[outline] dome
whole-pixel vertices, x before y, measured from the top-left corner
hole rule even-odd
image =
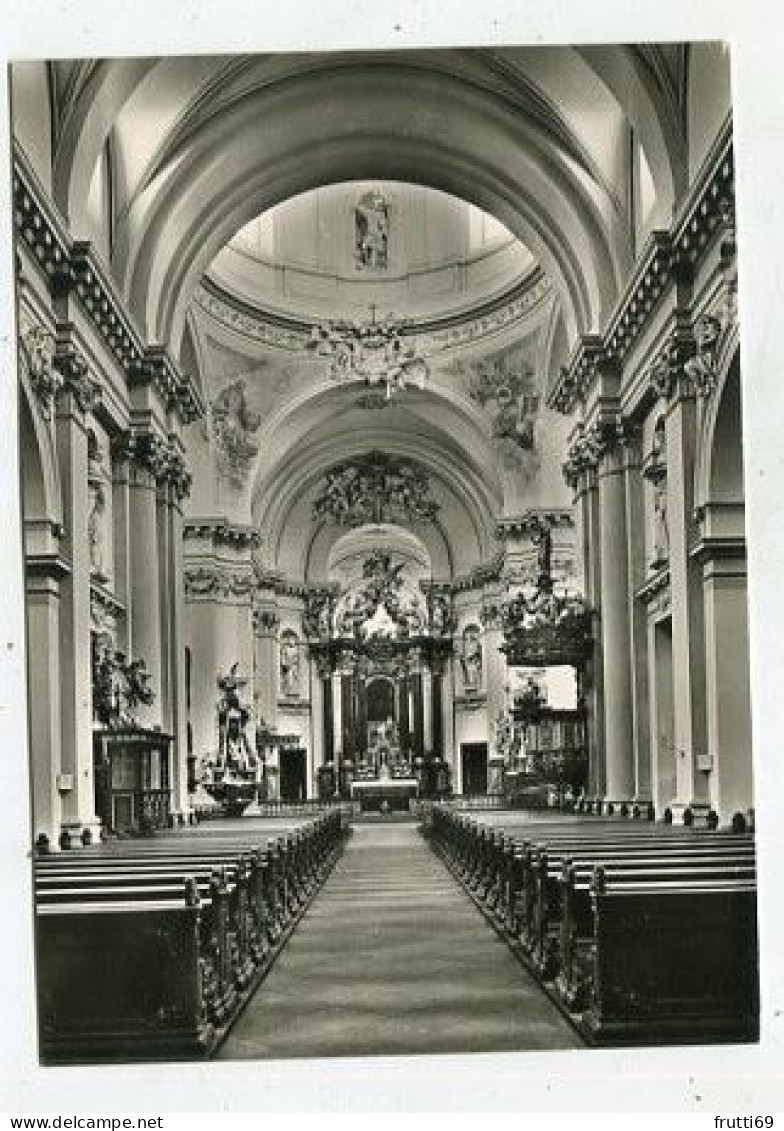
[[[329,185],[303,193],[259,215],[241,229],[214,259],[207,274],[212,282],[241,301],[271,313],[308,319],[341,318],[362,321],[387,315],[423,318],[460,314],[510,291],[536,267],[532,254],[500,222],[473,205],[448,194],[419,185],[382,181],[354,181]]]

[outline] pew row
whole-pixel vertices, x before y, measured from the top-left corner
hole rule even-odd
[[[108,854],[92,851],[41,857],[34,860],[40,1053],[43,1064],[125,1060],[185,1059],[212,1055],[259,984],[338,857],[349,826],[338,811],[308,822],[284,835],[266,836],[262,822],[256,833],[212,839],[178,837],[142,846],[136,841]]]
[[[752,834],[590,817],[529,818],[518,812],[481,814],[480,820],[444,805],[433,805],[422,828],[433,847],[526,966],[590,1044],[614,1045],[709,1041],[752,1041],[758,1039],[758,997],[755,846]]]

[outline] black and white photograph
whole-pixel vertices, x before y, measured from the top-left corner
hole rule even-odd
[[[34,974],[26,990],[40,1070],[200,1064],[493,1054],[572,1054],[589,1071],[609,1051],[757,1047],[764,996],[758,945],[758,809],[747,552],[747,352],[733,88],[734,45],[719,38],[265,51],[254,37],[254,51],[18,57],[8,67],[17,420],[23,593],[25,734],[13,756],[25,762],[30,811],[24,847]]]

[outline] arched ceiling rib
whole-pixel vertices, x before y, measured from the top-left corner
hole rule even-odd
[[[78,231],[94,165],[112,122],[119,139],[133,134],[134,116],[151,126],[158,120],[160,137],[146,139],[129,173],[128,206],[117,235],[115,264],[150,336],[179,338],[194,278],[206,264],[199,257],[188,271],[184,263],[203,246],[213,254],[253,212],[225,198],[226,174],[235,164],[234,197],[241,192],[240,172],[257,211],[295,191],[345,177],[388,175],[450,190],[495,214],[529,244],[560,291],[570,335],[596,327],[617,294],[630,254],[621,186],[616,185],[600,142],[603,121],[629,119],[646,153],[656,187],[658,210],[669,212],[685,149],[671,93],[663,90],[658,69],[634,49],[554,48],[249,57],[238,59],[120,60],[94,67],[65,108],[55,176],[58,199]],[[300,144],[266,147],[279,110],[281,129],[297,127],[297,101],[305,103],[312,130],[299,131]],[[321,146],[321,171],[307,178],[283,175],[283,164],[308,161],[315,146]],[[352,119],[357,149],[348,146],[337,92],[353,98]],[[160,213],[176,217],[186,235],[181,245]],[[580,109],[603,104],[598,125]],[[237,161],[240,146],[253,161]],[[383,100],[373,94],[376,84],[383,86]]]
[[[548,139],[518,116],[489,105],[487,100],[425,73],[403,74],[394,68],[374,73],[372,89],[361,71],[316,76],[272,90],[261,105],[257,98],[202,131],[199,147],[187,156],[152,200],[139,201],[139,221],[118,236],[117,269],[124,259],[123,287],[152,336],[177,335],[191,290],[215,253],[253,215],[299,191],[337,180],[379,176],[431,185],[471,201],[497,217],[530,247],[561,292],[572,333],[596,327],[612,305],[631,254],[628,245],[607,233],[607,218],[566,159],[550,150]],[[321,106],[323,117],[315,118],[313,105]],[[130,236],[143,230],[141,241]]]
[[[285,531],[297,530],[297,538],[303,537],[302,520],[292,521],[292,514],[310,494],[323,475],[337,462],[375,450],[410,459],[425,469],[438,492],[452,501],[450,505],[464,515],[463,540],[471,539],[474,547],[449,547],[452,558],[465,558],[467,553],[477,562],[493,553],[494,517],[500,512],[500,493],[487,467],[477,466],[453,440],[431,427],[419,431],[387,423],[357,428],[346,413],[322,420],[300,443],[286,444],[280,457],[259,480],[259,486],[253,501],[253,520],[266,533],[271,567],[276,565]]]

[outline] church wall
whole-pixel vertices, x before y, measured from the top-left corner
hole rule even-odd
[[[735,297],[735,247],[731,201],[718,207],[691,269],[670,275],[652,314],[643,321],[618,365],[615,357],[598,360],[596,378],[586,384],[578,435],[591,434],[596,454],[589,455],[581,488],[598,499],[599,529],[588,537],[588,559],[601,562],[601,581],[596,596],[604,688],[602,719],[593,704],[595,783],[623,783],[626,801],[646,798],[649,783],[658,814],[667,810],[674,820],[703,820],[712,807],[723,822],[753,805],[749,758],[739,759],[734,750],[750,746],[745,610],[745,540],[737,522],[727,542],[742,491],[739,412],[726,430],[718,449],[725,452],[734,498],[728,508],[711,507],[705,472],[706,451],[716,441],[709,426],[737,332]],[[729,667],[717,675],[717,641],[730,623],[740,644],[731,661],[733,692],[724,702],[730,703],[734,728],[723,727],[717,688],[729,675]],[[626,593],[631,684],[628,690],[611,664],[620,646],[613,612],[620,588]],[[719,156],[681,208],[685,218],[711,190],[711,179],[726,176],[727,157]],[[624,479],[626,535],[617,524],[621,509],[601,486],[613,460]],[[627,699],[631,722],[626,760],[618,736],[608,732],[620,699]],[[625,566],[614,558],[618,537],[627,543]],[[722,794],[722,774],[733,784]]]
[[[721,127],[731,110],[731,80],[730,57],[728,45],[718,42],[693,43],[689,46],[687,107],[688,111],[687,133],[689,150],[689,172],[691,179],[696,176],[712,147]]]
[[[34,227],[44,236],[32,249],[26,239],[19,239],[20,353],[32,365],[33,407],[52,450],[61,510],[47,549],[38,535],[28,548],[27,571],[36,577],[27,607],[33,695],[45,695],[32,736],[32,754],[38,788],[34,790],[33,835],[45,834],[51,847],[77,847],[99,836],[93,776],[93,731],[101,725],[94,686],[94,656],[123,656],[112,661],[115,680],[122,665],[143,660],[154,701],[134,708],[138,725],[160,725],[173,736],[171,772],[173,813],[185,805],[185,737],[181,714],[181,572],[178,568],[181,490],[187,488],[179,442],[180,412],[161,390],[168,359],[159,351],[148,361],[148,349],[105,281],[102,266],[91,249],[72,249],[63,220],[33,184],[26,153],[19,161],[19,206],[35,214]],[[62,267],[71,258],[70,286],[62,286]],[[55,783],[56,795],[41,788],[45,780]]]
[[[50,106],[50,91],[46,63],[19,60],[10,67],[11,100],[13,119],[13,132],[45,190],[51,193],[52,181],[52,151],[53,139]]]

